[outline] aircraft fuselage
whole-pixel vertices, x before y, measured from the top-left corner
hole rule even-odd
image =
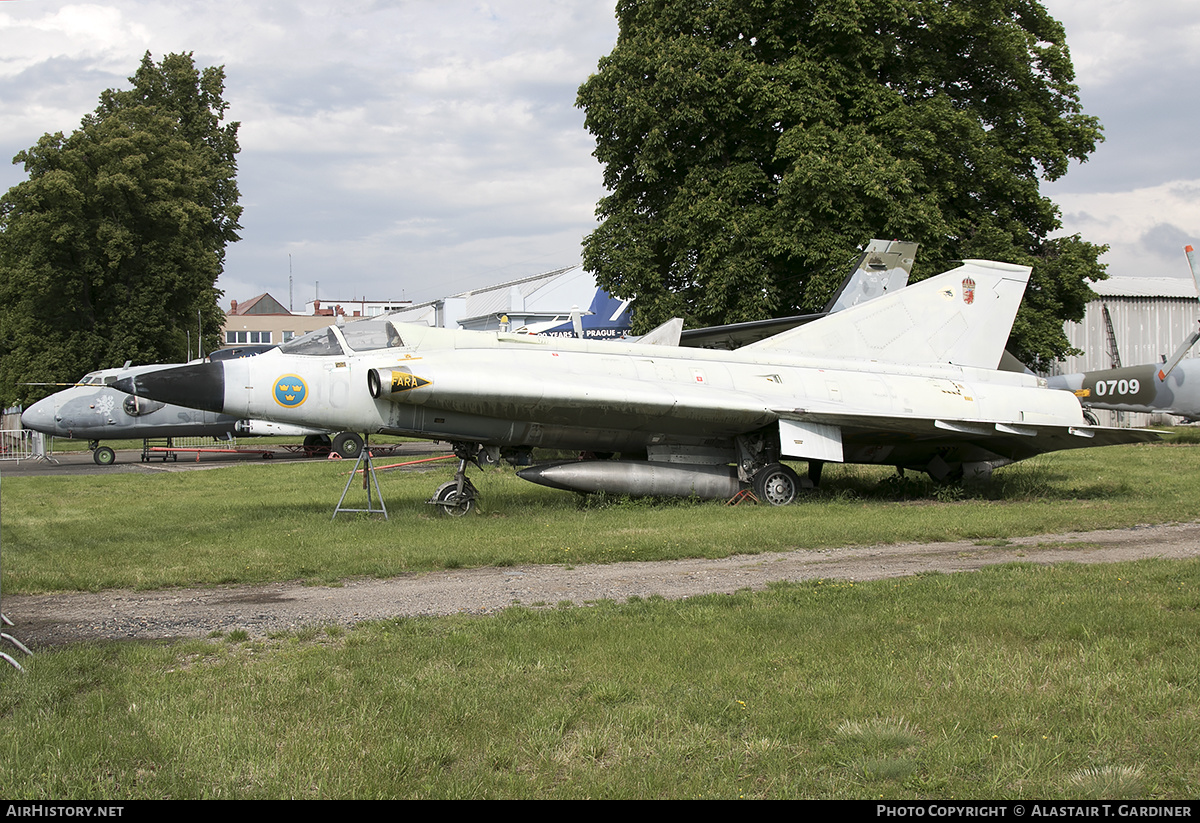
[[[1065,389],[1074,392],[1084,407],[1122,412],[1150,413],[1159,412],[1181,416],[1191,420],[1200,420],[1200,359],[1193,358],[1181,361],[1164,380],[1160,377],[1162,365],[1142,365],[1064,375],[1049,378],[1049,385],[1053,388]]]
[[[359,354],[299,355],[277,350],[249,359],[192,367],[220,374],[219,385],[208,386],[207,401],[195,395],[188,401],[236,415],[311,426],[337,425],[348,430],[474,442],[485,445],[605,451],[642,451],[672,445],[701,447],[761,429],[787,416],[815,420],[861,416],[890,419],[975,421],[992,432],[997,458],[1019,459],[1037,451],[1022,448],[1023,434],[994,430],[995,420],[1021,425],[1083,426],[1080,404],[1068,394],[1046,391],[1033,376],[948,366],[900,366],[883,373],[871,362],[852,369],[845,361],[822,361],[744,351],[724,352],[425,328],[396,324],[405,345]],[[900,430],[854,437],[850,423],[848,445],[861,445],[851,456],[865,462],[889,463],[893,451],[907,464],[905,445],[919,440],[925,453],[938,437],[957,447],[957,431],[933,427],[921,438]],[[805,444],[784,443],[784,454],[802,460],[810,456]]]
[[[176,406],[133,396],[119,391],[107,384],[75,386],[56,393],[32,405],[22,413],[22,425],[26,428],[58,437],[94,440],[161,438],[188,436],[223,436],[234,432],[239,418],[229,415]]]
[[[826,462],[874,463],[926,471],[938,479],[989,474],[992,468],[1046,451],[1154,439],[1154,434],[1087,426],[1078,400],[1070,393],[1051,391],[1036,376],[996,370],[1030,269],[985,261],[968,261],[950,272],[733,351],[431,328],[380,319],[354,322],[313,333],[253,359],[187,366],[122,381],[118,388],[163,401],[211,411],[307,426],[430,438],[453,442],[465,462],[474,450],[527,452],[535,448],[644,454],[652,466],[641,468],[555,468],[553,483],[583,491],[595,488],[673,488],[686,495],[689,479],[665,466],[692,466],[696,481],[718,496],[735,480],[780,503],[790,501],[798,479],[780,460],[808,460],[811,476]],[[439,489],[434,501],[450,505],[467,491],[461,467],[454,490]],[[521,474],[537,483],[551,478]]]

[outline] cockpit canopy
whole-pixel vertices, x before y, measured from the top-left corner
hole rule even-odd
[[[348,347],[355,352],[360,352],[386,348],[402,347],[404,343],[398,331],[391,321],[384,320],[351,322],[340,329]]]
[[[359,320],[340,327],[332,326],[317,330],[296,338],[280,346],[281,351],[288,354],[311,356],[343,355],[346,351],[359,352],[404,346],[404,342],[395,325],[389,320]]]
[[[295,338],[280,346],[280,351],[289,354],[312,356],[337,355],[345,354],[340,341],[335,334],[334,327],[326,327]]]

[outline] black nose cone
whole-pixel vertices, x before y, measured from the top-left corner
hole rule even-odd
[[[220,413],[224,411],[224,365],[219,362],[178,366],[119,379],[112,387],[126,393],[178,406]]]

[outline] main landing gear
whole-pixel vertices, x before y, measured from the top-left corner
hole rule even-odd
[[[454,479],[439,486],[428,503],[438,506],[447,516],[460,517],[469,513],[474,508],[479,492],[465,473],[467,465],[472,464],[481,469],[480,461],[481,457],[491,463],[488,453],[476,443],[453,443],[454,454],[459,460],[459,466]]]
[[[781,458],[778,433],[768,429],[754,434],[738,437],[735,442],[738,456],[738,477],[744,483],[748,483],[755,498],[763,503],[773,506],[789,505],[806,489],[815,488],[819,483],[824,461],[809,460],[807,477],[802,478],[790,467],[780,462]]]
[[[757,471],[752,478],[752,488],[755,496],[761,501],[773,506],[788,505],[794,501],[801,486],[801,480],[794,470],[787,466],[779,463],[772,463]]]
[[[358,459],[364,450],[364,441],[361,436],[353,432],[342,432],[331,438],[327,435],[309,435],[304,438],[303,444],[306,456],[319,456],[328,455],[331,451],[337,453],[342,459]]]
[[[332,450],[338,454],[344,459],[356,459],[362,454],[364,447],[364,441],[362,437],[353,432],[342,432],[333,437],[331,446]]]

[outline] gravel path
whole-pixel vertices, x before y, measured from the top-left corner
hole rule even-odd
[[[1002,546],[978,545],[972,541],[882,545],[735,556],[723,559],[620,563],[571,567],[529,566],[442,571],[383,580],[357,578],[337,587],[307,586],[296,583],[140,592],[119,590],[90,593],[3,597],[3,611],[16,624],[6,631],[30,647],[96,639],[143,639],[204,636],[214,631],[244,630],[253,636],[331,623],[349,626],[359,621],[403,616],[493,613],[518,602],[527,606],[657,596],[672,598],[763,588],[772,581],[818,579],[868,580],[933,572],[972,571],[991,564],[1019,561],[1047,564],[1064,562],[1105,563],[1154,557],[1185,558],[1200,556],[1200,522],[1012,539]]]

